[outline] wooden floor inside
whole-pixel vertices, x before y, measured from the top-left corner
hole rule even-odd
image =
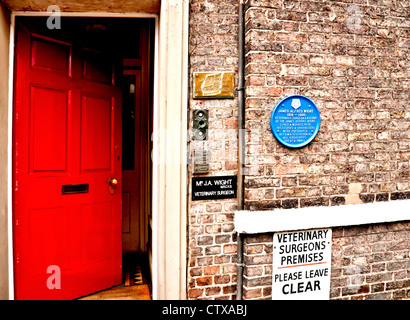
[[[78,299],[79,300],[151,300],[151,295],[149,285],[144,285],[124,286],[120,285],[115,287],[86,296]]]
[[[128,253],[123,255],[123,280],[121,285],[117,286],[79,298],[78,300],[151,300],[151,284],[149,274],[149,268],[146,257],[133,253]]]

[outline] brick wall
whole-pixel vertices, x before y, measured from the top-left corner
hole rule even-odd
[[[332,252],[331,285],[330,299],[375,299],[379,300],[392,299],[410,299],[410,258],[409,254],[410,240],[410,223],[392,223],[366,226],[361,226],[333,229]],[[272,299],[272,233],[255,236],[247,236],[245,243],[245,262],[246,266],[244,274],[244,299]]]
[[[281,1],[249,0],[246,15],[246,121],[249,134],[252,138],[247,146],[246,208],[253,210],[349,204],[410,198],[410,108],[408,103],[410,96],[410,3],[406,1]],[[315,140],[307,147],[291,151],[277,142],[270,129],[269,123],[271,111],[281,99],[292,94],[302,94],[313,100],[319,108],[321,115],[321,128]]]
[[[325,206],[410,199],[410,53],[410,5],[409,1],[354,0],[350,1],[300,0],[247,0],[246,5],[246,147],[245,210],[270,210],[316,206]],[[189,115],[190,120],[188,131],[192,131],[192,110],[204,108],[209,110],[209,138],[206,142],[194,141],[191,137],[188,142],[189,160],[195,150],[207,150],[210,155],[210,175],[238,175],[237,117],[238,113],[238,99],[192,100],[192,73],[199,71],[234,71],[237,86],[238,0],[190,0],[189,62],[190,86]],[[399,298],[409,294],[397,287],[408,287],[408,270],[409,257],[403,246],[408,246],[409,223],[333,229],[332,298]],[[236,295],[236,237],[233,221],[237,200],[191,201],[192,164],[188,165],[188,299],[234,299]],[[315,140],[304,149],[291,150],[278,143],[270,130],[269,120],[272,110],[281,99],[292,94],[302,94],[313,100],[321,112],[321,128]],[[246,236],[244,299],[263,299],[271,297],[272,249],[272,235]],[[371,248],[369,252],[358,252],[364,248]]]
[[[405,1],[278,1],[249,0],[246,15],[246,121],[249,138],[247,148],[247,175],[245,179],[245,207],[250,210],[284,209],[312,206],[328,206],[405,199],[410,199],[410,108],[408,103],[410,96],[410,3]],[[409,297],[409,223],[399,223],[337,229],[333,230],[331,299],[397,299]],[[310,146],[297,150],[290,150],[277,142],[271,133],[269,122],[271,111],[281,99],[292,94],[302,94],[312,99],[320,109],[322,123],[319,133]],[[271,299],[272,273],[272,234],[247,237],[244,299]]]
[[[189,156],[191,160],[194,150],[205,150],[209,152],[209,163],[210,171],[208,175],[236,175],[238,171],[238,152],[237,131],[238,103],[237,98],[231,99],[192,100],[192,72],[217,71],[235,71],[235,86],[237,86],[238,78],[237,70],[238,66],[238,1],[234,0],[219,1],[215,0],[191,0],[190,5],[190,31],[189,38],[190,90],[189,131],[192,131],[192,109],[209,109],[209,132],[207,141],[194,141],[190,133],[189,150]],[[191,193],[192,163],[188,168],[188,215],[189,219],[188,234],[188,299],[232,299],[236,293],[236,235],[233,222],[234,213],[237,208],[237,199],[196,201],[191,200]]]

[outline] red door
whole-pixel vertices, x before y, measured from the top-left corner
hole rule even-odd
[[[15,293],[16,299],[72,299],[119,284],[122,276],[121,223],[121,92],[115,83],[113,61],[102,52],[76,45],[75,41],[61,40],[36,33],[19,23],[16,52],[14,130],[13,206]]]

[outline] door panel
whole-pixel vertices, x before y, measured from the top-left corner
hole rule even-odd
[[[82,78],[88,80],[99,82],[108,83],[114,83],[113,71],[112,64],[107,56],[102,53],[97,51],[84,49],[82,56]]]
[[[84,265],[95,263],[105,260],[113,259],[113,241],[114,237],[112,225],[113,223],[112,211],[113,213],[111,202],[103,202],[101,203],[95,203],[82,206],[82,216],[83,260]]]
[[[112,114],[113,110],[111,100],[109,97],[95,97],[87,95],[83,95],[82,99],[81,134],[81,146],[82,170],[111,170],[112,148],[111,133],[113,130]]]
[[[67,251],[69,238],[68,237],[68,216],[66,208],[62,207],[57,208],[51,208],[31,210],[29,214],[29,231],[30,247],[29,260],[34,261],[38,260],[38,263],[33,264],[29,271],[32,277],[41,277],[50,265],[58,265],[62,271],[68,268],[69,262],[69,252]],[[44,228],[48,230],[48,232],[44,232]]]
[[[31,147],[33,162],[33,171],[65,171],[67,158],[67,125],[68,95],[66,91],[49,88],[44,88],[32,86],[30,91],[31,105],[30,119],[31,125],[31,130],[30,135],[32,139],[32,143]]]
[[[31,60],[32,66],[42,69],[52,71],[57,71],[63,73],[69,74],[71,65],[71,55],[72,53],[70,44],[37,35],[33,35],[32,39],[32,43],[31,54],[32,52]]]
[[[121,90],[111,81],[100,81],[95,77],[91,80],[82,78],[83,48],[74,41],[78,35],[72,35],[73,41],[54,39],[40,35],[38,29],[34,35],[22,22],[17,22],[15,90],[13,137],[13,221],[15,299],[72,299],[119,284],[122,276],[121,227],[121,101]],[[61,288],[49,287],[50,267],[58,267],[61,273]],[[113,70],[114,62],[105,60],[108,64],[104,70]],[[111,187],[108,181],[114,177],[119,183]],[[96,65],[94,75],[98,74]]]
[[[122,232],[125,233],[129,233],[130,231],[130,192],[123,192],[122,195]]]

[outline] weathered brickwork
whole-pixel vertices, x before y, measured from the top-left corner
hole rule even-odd
[[[333,231],[332,266],[332,277],[330,297],[334,299],[406,299],[410,298],[410,259],[409,255],[410,241],[410,227],[408,223],[395,223],[391,224],[380,224],[369,226],[362,226],[347,228],[340,228]]]
[[[234,71],[236,86],[238,75],[238,1],[234,0],[216,1],[192,0],[190,4],[190,34],[189,39],[190,87],[190,119],[189,130],[192,131],[192,110],[199,109],[207,109],[209,113],[209,126],[208,141],[195,141],[190,133],[189,150],[189,156],[191,160],[195,150],[206,150],[209,154],[209,175],[238,175],[238,145],[237,141],[238,131],[238,103],[237,98],[231,99],[197,100],[192,99],[192,72],[217,71]],[[237,208],[237,199],[220,200],[192,201],[190,192],[188,198],[188,295],[188,299],[232,299],[236,293],[236,235],[233,222],[234,213]],[[192,164],[188,168],[189,191],[191,190]]]
[[[331,281],[330,299],[375,299],[379,300],[394,299],[410,299],[410,259],[409,255],[410,239],[410,227],[408,223],[394,223],[333,229]],[[244,299],[272,299],[272,234],[264,234],[257,236],[246,237],[245,254]]]
[[[410,104],[410,1],[279,1],[249,0],[246,12],[246,121],[250,142],[247,146],[246,208],[253,210],[362,203],[410,198]],[[270,130],[269,122],[272,109],[283,98],[292,94],[302,94],[312,99],[319,108],[321,115],[321,127],[318,135],[308,147],[291,151],[277,142]]]
[[[245,210],[271,210],[317,206],[329,206],[410,199],[410,56],[410,2],[403,0],[362,0],[340,1],[316,0],[247,0],[245,11],[246,149]],[[201,71],[234,71],[236,87],[238,82],[238,0],[191,0],[189,23],[189,124],[188,159],[192,159],[194,150],[206,150],[209,154],[209,175],[238,175],[238,98],[227,99],[193,100],[192,74]],[[409,222],[333,229],[331,299],[400,299],[409,297]],[[236,269],[237,253],[234,216],[238,199],[195,201],[191,200],[193,166],[188,164],[188,271],[187,299],[236,299]],[[272,109],[281,99],[292,94],[305,95],[315,102],[321,114],[321,128],[315,140],[305,148],[291,150],[278,143],[272,134],[269,122]],[[254,236],[246,236],[243,299],[270,299],[272,284],[272,233]],[[209,132],[207,141],[195,141],[192,137],[192,110],[209,109]]]

